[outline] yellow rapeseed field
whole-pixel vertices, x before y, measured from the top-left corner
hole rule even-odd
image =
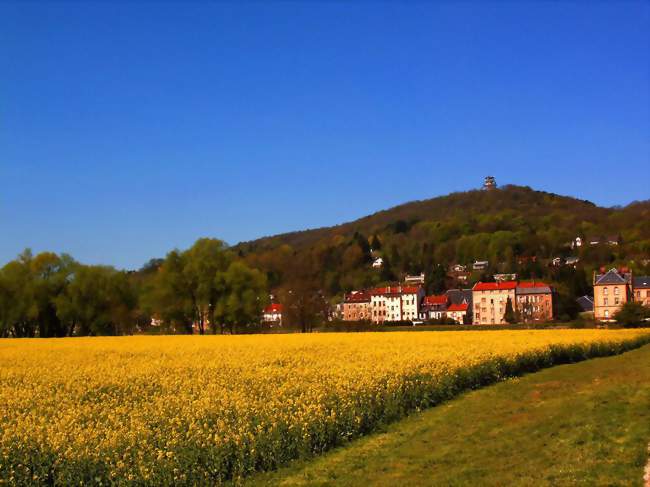
[[[0,340],[0,481],[12,484],[51,483],[64,485],[96,483],[207,484],[244,476],[254,471],[273,468],[294,458],[315,454],[416,409],[432,405],[465,389],[549,365],[619,352],[650,341],[648,330],[551,330],[547,331],[430,332],[248,336],[182,336]]]

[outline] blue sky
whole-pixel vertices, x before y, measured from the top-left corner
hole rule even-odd
[[[168,3],[119,1],[102,3],[0,3],[0,265],[26,248],[68,252],[81,261],[135,268],[175,247],[184,248],[201,236],[219,237],[231,243],[276,233],[340,223],[404,202],[477,187],[485,174],[495,175],[499,184],[514,183],[587,199],[608,206],[650,198],[650,2],[562,2],[430,3],[424,2]]]

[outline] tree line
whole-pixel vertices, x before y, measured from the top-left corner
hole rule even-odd
[[[191,333],[195,327],[199,333],[215,333],[234,332],[238,328],[259,325],[263,307],[268,303],[268,282],[264,273],[248,265],[221,240],[199,239],[192,247],[184,251],[173,250],[163,259],[154,259],[137,272],[122,271],[106,266],[81,264],[68,255],[45,252],[34,255],[29,249],[0,269],[0,337],[51,337],[129,334],[152,329],[152,319],[157,328],[164,332]]]

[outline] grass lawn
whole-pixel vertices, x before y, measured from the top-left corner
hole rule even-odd
[[[333,485],[351,486],[368,485],[402,486],[433,485],[533,485],[537,486],[580,485],[643,485],[643,472],[647,459],[647,446],[650,441],[650,344],[622,355],[555,367],[465,394],[456,399],[388,426],[385,431],[369,436],[310,461],[297,462],[280,471],[257,475],[249,480],[249,485]]]

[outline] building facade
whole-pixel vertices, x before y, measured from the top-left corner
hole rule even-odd
[[[514,310],[516,305],[515,300],[517,283],[513,281],[507,281],[503,282],[494,282],[488,283],[480,282],[476,283],[472,289],[473,305],[473,324],[479,325],[506,324],[504,316],[508,299],[510,299]]]
[[[646,306],[650,306],[650,276],[641,276],[633,278],[633,290],[634,300]]]
[[[271,326],[275,325],[280,326],[282,325],[282,304],[271,304],[265,307],[263,311],[263,322],[270,324]]]
[[[622,306],[632,298],[632,273],[625,270],[620,270],[613,268],[608,271],[601,274],[594,273],[593,278],[594,302],[594,319],[601,321],[612,321],[615,314]]]
[[[533,281],[529,282],[519,282],[516,288],[516,301],[515,308],[524,323],[545,322],[553,320],[553,296],[552,289],[545,283],[538,281]]]
[[[391,322],[413,320],[417,320],[419,310],[420,302],[424,294],[423,288],[419,286],[400,286],[379,287],[370,291],[371,303],[371,320],[375,323]]]
[[[371,321],[371,296],[369,292],[363,291],[354,291],[345,295],[343,306],[343,321]]]
[[[419,318],[422,320],[431,320],[445,318],[446,316],[448,301],[448,297],[445,293],[441,295],[432,295],[423,297],[419,313]]]
[[[469,303],[463,303],[459,304],[452,304],[448,305],[447,310],[447,317],[453,320],[459,324],[465,324],[467,321],[467,314],[469,307]]]

